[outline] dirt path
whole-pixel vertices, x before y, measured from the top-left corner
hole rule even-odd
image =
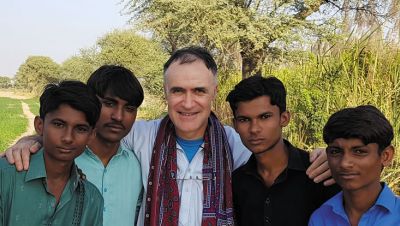
[[[26,132],[25,132],[15,139],[12,144],[13,144],[21,138],[21,137],[30,135],[34,134],[35,130],[34,129],[34,119],[35,115],[30,111],[29,105],[22,101],[21,100],[22,110],[23,108],[23,113],[27,119],[28,120],[28,124]]]

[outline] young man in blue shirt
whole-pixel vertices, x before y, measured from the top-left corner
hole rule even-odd
[[[394,153],[394,148],[391,144],[393,137],[393,129],[389,122],[381,112],[375,107],[368,105],[351,108],[347,108],[334,113],[329,119],[324,128],[323,136],[325,142],[328,146],[326,150],[329,164],[333,177],[343,190],[325,203],[313,213],[309,223],[310,226],[318,226],[322,225],[327,226],[373,226],[377,225],[394,226],[400,225],[400,198],[394,194],[386,184],[380,181],[380,177],[383,167],[387,166],[391,163]]]

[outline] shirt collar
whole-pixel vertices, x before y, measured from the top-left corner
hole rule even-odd
[[[115,156],[124,155],[128,155],[132,153],[133,153],[133,149],[132,151],[125,147],[121,141],[120,144],[116,153]],[[86,146],[85,151],[84,149],[84,153],[92,157],[97,157],[94,153],[89,147],[90,146]]]
[[[42,147],[36,154],[32,155],[31,154],[30,166],[26,174],[25,178],[25,182],[41,178],[47,178],[44,159],[44,151]],[[70,181],[73,182],[73,189],[75,190],[78,185],[79,177],[78,171],[75,163],[73,163],[71,171]]]
[[[31,155],[30,166],[26,174],[25,178],[25,182],[36,179],[41,178],[46,178],[46,173],[44,159],[43,148],[36,153],[37,154]]]
[[[381,183],[383,187],[383,188],[378,197],[377,200],[373,206],[380,206],[386,209],[390,212],[391,212],[395,210],[396,201],[396,197],[394,194],[387,185],[383,182]],[[324,205],[330,206],[335,213],[342,216],[346,218],[347,215],[346,215],[343,204],[343,192],[341,191],[325,203]]]
[[[288,162],[287,169],[302,171],[306,171],[306,167],[300,154],[300,150],[292,145],[289,141],[285,140],[284,139],[284,143],[288,151]],[[244,167],[245,172],[258,175],[257,170],[257,162],[254,154],[252,154],[250,158]]]

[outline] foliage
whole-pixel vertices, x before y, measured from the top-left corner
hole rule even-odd
[[[37,94],[41,92],[43,88],[46,84],[59,81],[60,71],[60,66],[51,59],[51,58],[43,56],[31,56],[20,66],[16,75],[16,80],[18,84],[24,87],[30,92]]]
[[[10,77],[2,76],[0,76],[0,88],[8,88],[12,87],[12,82]]]
[[[2,106],[0,109],[0,152],[4,151],[14,140],[17,137],[25,131],[28,124],[27,120],[24,117],[20,101],[18,100],[8,98],[0,97],[0,105]]]
[[[83,55],[74,56],[69,58],[65,61],[62,63],[61,70],[61,79],[68,79],[77,80],[85,82],[88,78],[90,74],[94,72],[97,68],[97,67],[96,63],[94,63],[89,59],[82,54]]]
[[[164,53],[159,45],[155,42],[147,39],[135,34],[132,30],[126,30],[124,31],[115,31],[108,34],[98,40],[98,45],[100,50],[98,56],[99,60],[99,64],[116,64],[124,66],[133,71],[136,76],[142,79],[143,84],[147,91],[154,95],[163,95],[163,89],[162,64],[166,61],[168,56]]]

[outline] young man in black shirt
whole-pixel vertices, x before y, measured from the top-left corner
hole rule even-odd
[[[274,77],[264,78],[260,76],[253,76],[238,83],[227,97],[234,116],[233,123],[234,127],[239,134],[244,145],[253,153],[248,162],[233,172],[233,197],[236,221],[238,225],[254,226],[268,225],[297,226],[306,225],[312,212],[316,209],[325,201],[339,191],[338,186],[325,187],[322,183],[316,184],[306,175],[306,170],[309,165],[309,154],[305,151],[292,146],[289,141],[282,139],[282,128],[288,125],[290,118],[290,114],[286,109],[286,93],[285,88],[281,81]]]

